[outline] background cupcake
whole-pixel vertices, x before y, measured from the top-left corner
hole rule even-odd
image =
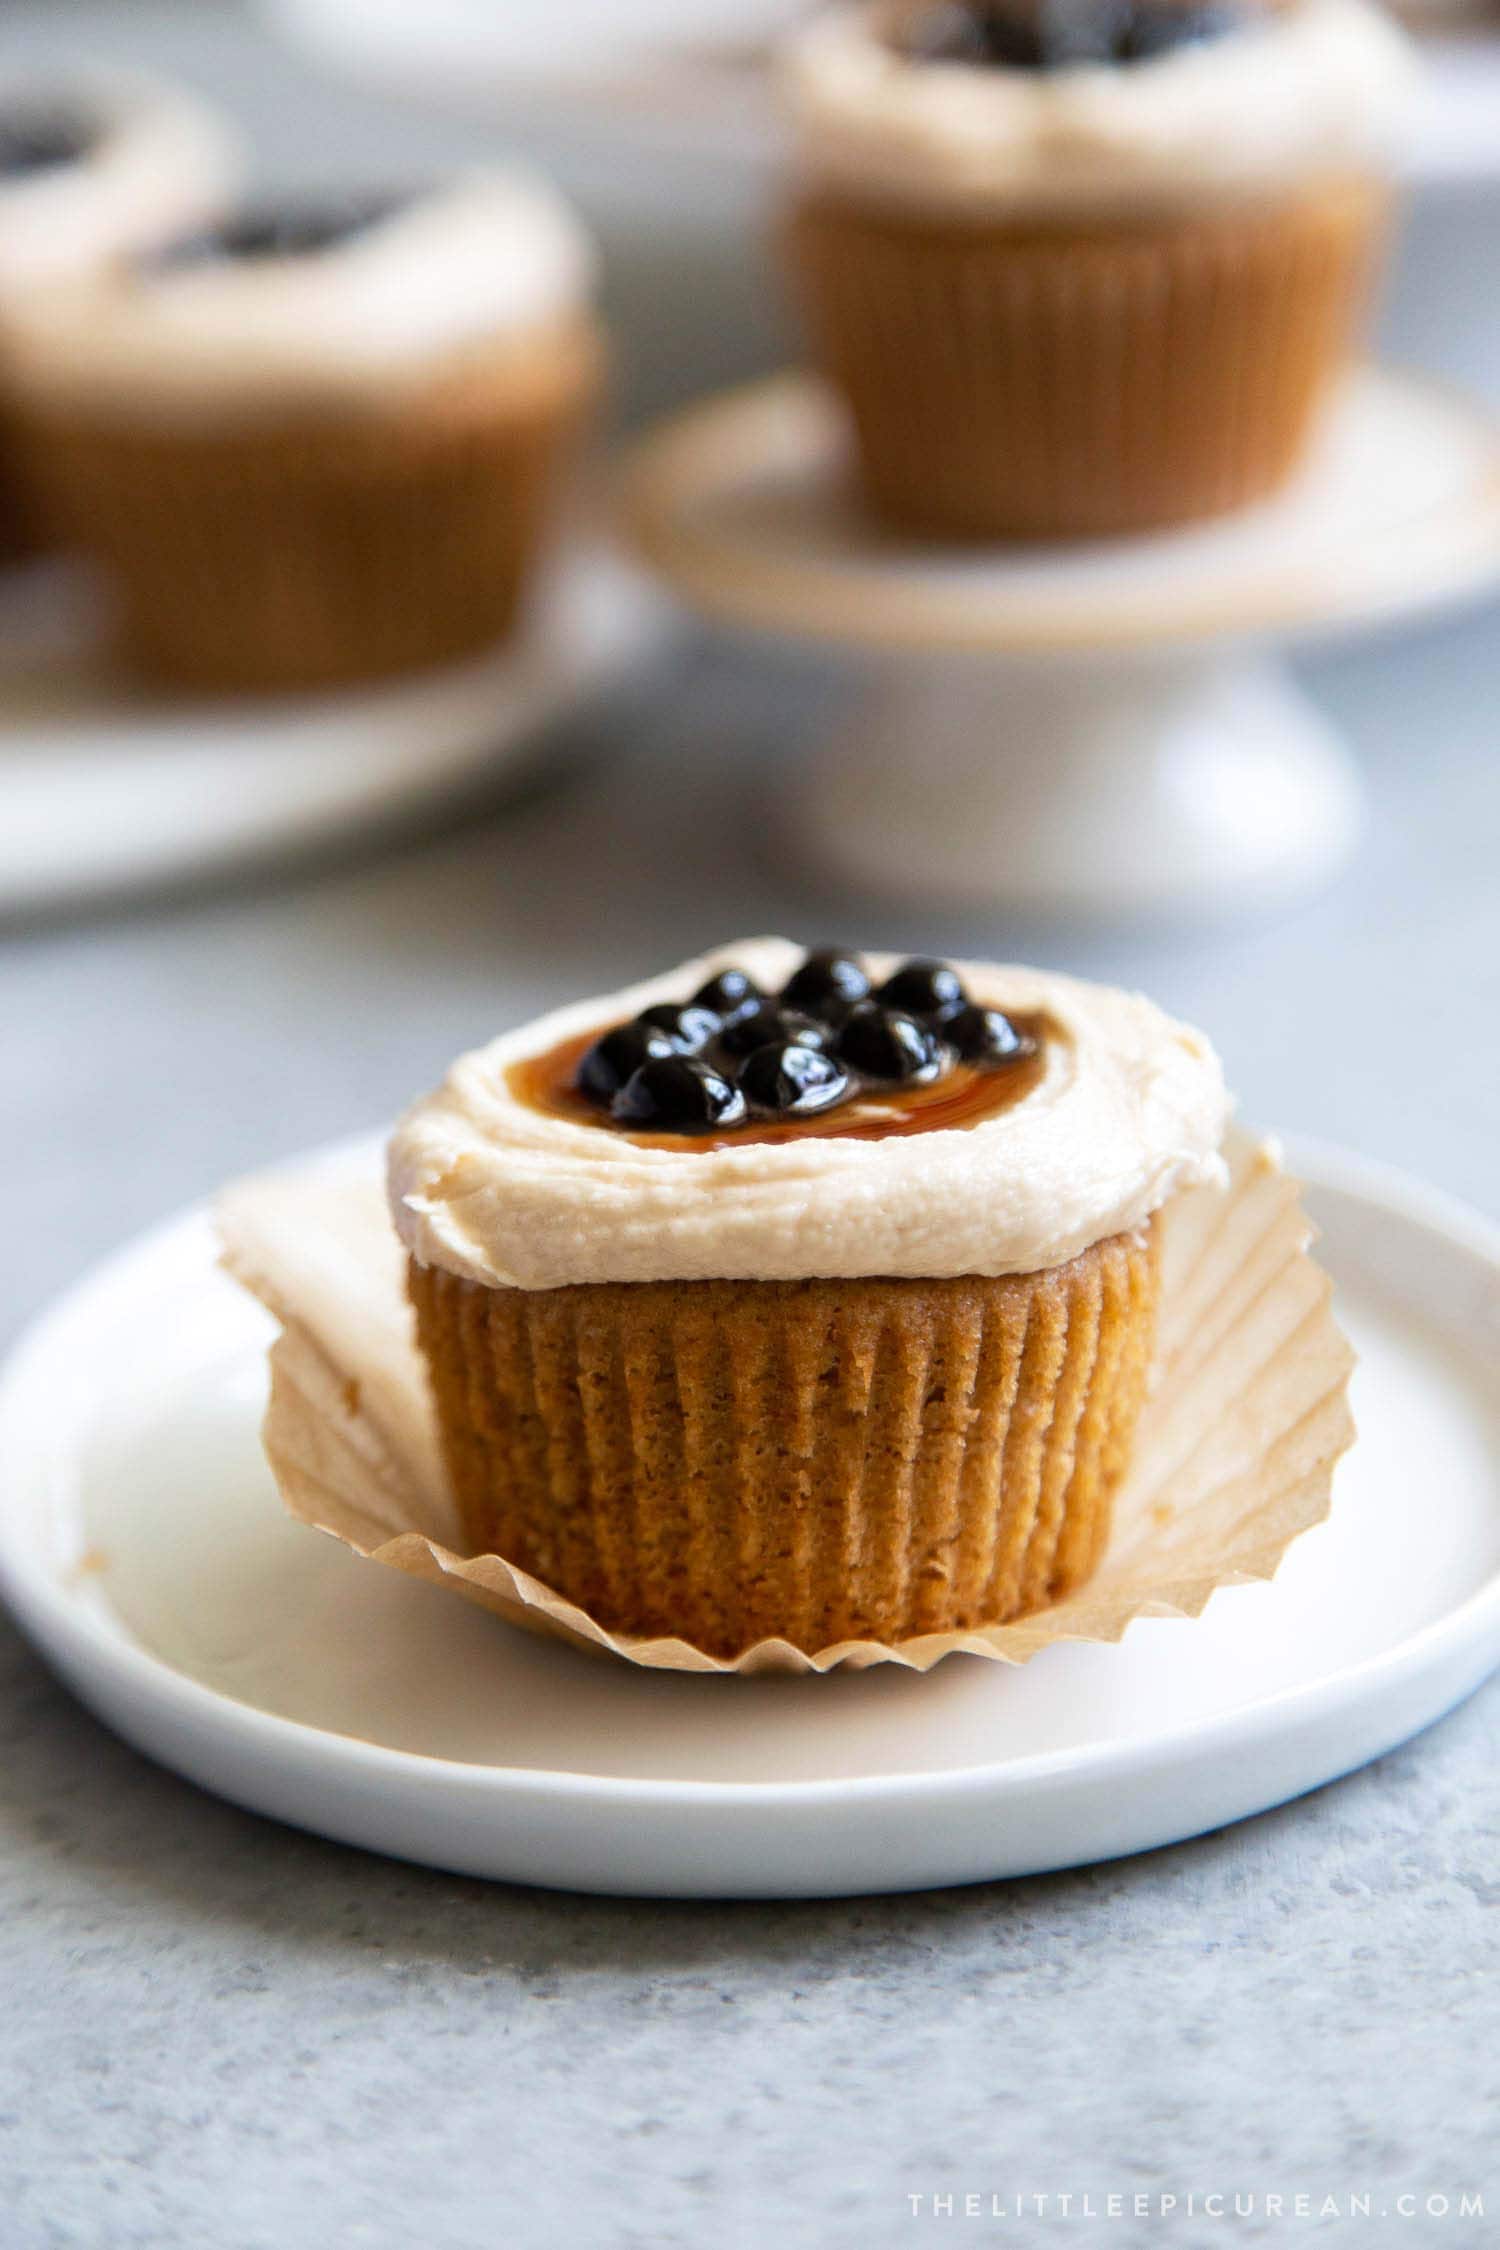
[[[451,1479],[472,1553],[497,1553],[620,1632],[675,1635],[722,1657],[774,1636],[805,1650],[998,1623],[1056,1600],[1088,1578],[1100,1558],[1142,1400],[1154,1337],[1158,1271],[1152,1216],[1178,1187],[1216,1176],[1227,1104],[1208,1044],[1137,997],[1021,969],[813,957],[779,939],[740,943],[644,987],[564,1011],[469,1057],[396,1130],[389,1181]]]
[[[852,408],[864,487],[874,507],[899,529],[945,537],[1044,537],[1126,533],[1222,513],[1272,492],[1298,462],[1323,395],[1351,347],[1388,204],[1387,158],[1410,67],[1402,36],[1364,0],[1232,0],[1210,9],[1172,0],[1078,7],[1067,0],[879,0],[820,17],[787,48],[785,76],[797,136],[799,176],[788,239],[817,354]]]
[[[13,459],[15,437],[6,398],[6,346],[11,329],[42,289],[90,277],[212,217],[228,200],[236,167],[233,141],[206,107],[176,88],[134,74],[89,72],[53,76],[0,74],[0,556],[23,551],[34,541]]]
[[[483,649],[512,624],[564,461],[598,387],[601,352],[589,305],[594,262],[567,208],[541,183],[493,173],[423,192],[346,201],[335,209],[251,212],[132,264],[106,287],[49,293],[26,319],[16,358],[35,489],[58,527],[112,570],[127,655],[152,677],[205,690],[323,687],[445,662]]]

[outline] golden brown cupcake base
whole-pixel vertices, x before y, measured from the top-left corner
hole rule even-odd
[[[859,205],[828,192],[809,193],[790,217],[788,241],[819,360],[852,409],[864,490],[871,507],[897,530],[941,539],[1049,538],[1127,534],[1217,516],[1272,493],[1296,466],[1329,383],[1346,359],[1365,295],[1389,197],[1373,179],[1310,186],[1287,201],[1198,216],[1029,225],[937,218]]]
[[[987,1279],[604,1284],[535,1291],[490,1289],[412,1262],[408,1281],[468,1550],[497,1553],[619,1633],[677,1636],[720,1658],[775,1637],[811,1653],[851,1637],[884,1642],[1002,1622],[1057,1601],[1091,1575],[1107,1543],[1113,1494],[1127,1463],[1154,1341],[1157,1269],[1153,1232],[1116,1236],[1048,1273]]]
[[[597,391],[602,357],[595,330],[580,321],[524,345],[477,357],[429,382],[373,403],[312,407],[234,422],[163,408],[158,418],[28,402],[26,438],[38,497],[60,539],[104,563],[115,583],[123,655],[150,678],[199,692],[323,689],[442,664],[481,651],[512,626],[561,470]]]

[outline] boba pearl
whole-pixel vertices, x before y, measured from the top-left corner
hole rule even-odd
[[[1035,1042],[1017,1029],[1002,1011],[971,1004],[943,1024],[942,1035],[962,1060],[976,1065],[989,1066],[1019,1061],[1035,1052]]]
[[[747,1115],[745,1097],[725,1077],[697,1057],[673,1053],[644,1063],[614,1096],[610,1113],[620,1124],[664,1132],[698,1133],[741,1124]]]
[[[708,1010],[726,1024],[757,1010],[764,1004],[766,996],[752,978],[738,968],[729,967],[711,978],[693,995],[691,1006]]]
[[[783,988],[780,996],[784,1006],[827,1021],[838,1021],[848,1009],[867,997],[871,989],[870,979],[858,957],[849,952],[831,948],[809,952]]]
[[[609,1105],[621,1088],[645,1062],[669,1058],[677,1051],[664,1032],[636,1021],[623,1023],[602,1035],[585,1053],[577,1069],[576,1082],[584,1096],[602,1105]]]
[[[715,1013],[694,1003],[683,1005],[659,1002],[643,1010],[636,1019],[638,1023],[658,1030],[666,1036],[677,1054],[695,1054],[702,1050],[720,1031],[720,1019]]]
[[[850,1090],[849,1076],[834,1057],[817,1048],[792,1041],[758,1046],[745,1062],[738,1083],[747,1101],[756,1109],[774,1115],[792,1117],[815,1114],[843,1100]]]
[[[902,1083],[921,1082],[937,1077],[942,1067],[942,1052],[932,1034],[912,1017],[874,1001],[864,1001],[852,1009],[839,1031],[835,1052],[842,1063],[871,1080]]]
[[[967,997],[961,979],[952,967],[937,960],[915,959],[906,962],[880,987],[877,996],[883,1006],[898,1010],[929,1026],[941,1024],[967,1006]]]
[[[782,1009],[774,1002],[768,1001],[726,1025],[717,1042],[719,1053],[732,1058],[747,1056],[763,1046],[793,1042],[811,1048],[825,1047],[832,1037],[831,1027],[817,1020]]]

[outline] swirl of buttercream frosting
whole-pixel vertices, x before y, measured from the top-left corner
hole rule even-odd
[[[85,135],[79,150],[67,159],[0,180],[0,293],[16,293],[92,275],[115,260],[147,250],[177,230],[202,224],[223,207],[240,170],[237,142],[229,129],[196,96],[139,72],[94,68],[63,74],[10,68],[0,74],[0,111],[76,120]]]
[[[861,199],[978,216],[1120,211],[1264,193],[1310,178],[1389,167],[1416,73],[1409,40],[1371,0],[1282,0],[1241,25],[1130,65],[1078,64],[1044,71],[914,59],[893,38],[903,0],[867,0],[826,11],[785,44],[779,72],[792,121],[799,172],[808,181]]]
[[[1220,1147],[1230,1111],[1220,1066],[1208,1041],[1140,996],[1031,968],[958,963],[972,997],[999,1008],[1045,1015],[1054,1027],[1040,1083],[1016,1105],[968,1126],[873,1139],[803,1137],[705,1149],[645,1146],[607,1125],[573,1121],[532,1107],[507,1083],[511,1066],[662,1000],[683,1000],[724,966],[741,966],[768,990],[784,982],[803,954],[786,939],[764,938],[731,944],[650,982],[560,1010],[459,1059],[440,1087],[401,1118],[388,1149],[389,1200],[397,1230],[415,1259],[488,1286],[539,1289],[606,1281],[983,1276],[1048,1269],[1108,1236],[1141,1226],[1177,1189],[1222,1178]],[[895,966],[893,957],[864,956],[877,976]]]
[[[519,171],[474,173],[413,194],[326,247],[298,254],[149,260],[86,289],[44,291],[17,322],[12,354],[19,378],[47,398],[78,399],[137,414],[274,410],[305,400],[380,398],[466,357],[577,319],[587,306],[596,273],[592,244],[564,201],[544,182]]]

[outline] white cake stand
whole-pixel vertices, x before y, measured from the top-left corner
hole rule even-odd
[[[1213,526],[1125,542],[967,550],[903,543],[873,528],[853,497],[844,416],[828,392],[810,377],[786,375],[698,407],[645,440],[626,470],[623,515],[638,548],[690,603],[731,625],[864,651],[874,673],[871,690],[797,790],[797,832],[834,873],[862,887],[958,903],[1114,913],[1271,904],[1321,882],[1348,858],[1360,828],[1361,791],[1349,752],[1271,653],[1276,642],[1408,617],[1488,587],[1500,577],[1500,426],[1477,405],[1407,376],[1367,369],[1349,381],[1299,481],[1275,502]]]

